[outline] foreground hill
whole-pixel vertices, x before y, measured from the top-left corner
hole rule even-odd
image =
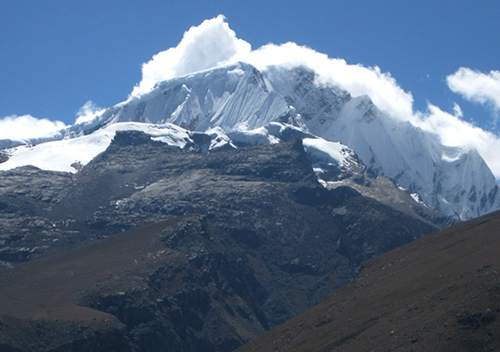
[[[496,212],[474,220],[459,224],[432,234],[366,262],[359,276],[349,285],[317,306],[242,348],[241,351],[491,351],[500,349],[500,323],[499,319],[500,305],[500,285],[498,273],[500,269],[500,212]]]

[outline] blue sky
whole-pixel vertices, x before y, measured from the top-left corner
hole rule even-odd
[[[495,119],[499,112],[493,103],[475,103],[450,90],[446,79],[462,66],[487,74],[493,70],[500,70],[500,1],[404,1],[400,0],[368,1],[188,1],[116,1],[6,0],[0,2],[0,71],[0,117],[29,114],[35,117],[61,121],[66,124],[72,124],[80,107],[90,100],[100,107],[108,107],[127,99],[132,89],[141,79],[141,65],[158,52],[176,46],[190,27],[223,13],[237,37],[249,42],[254,50],[268,43],[280,44],[291,41],[311,48],[332,58],[343,58],[348,63],[379,67],[382,72],[390,73],[403,90],[412,94],[415,110],[426,111],[428,102],[452,113],[456,102],[463,111],[463,118],[496,133]]]

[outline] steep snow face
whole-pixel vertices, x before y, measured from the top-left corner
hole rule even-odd
[[[302,123],[307,126],[308,130],[314,134],[319,135],[323,129],[337,119],[345,104],[352,99],[349,93],[334,86],[324,86],[316,84],[316,76],[314,72],[302,67],[290,69],[284,69],[279,67],[271,66],[264,71],[265,76],[274,91],[275,91],[285,98],[288,103],[295,108],[298,113],[300,113]]]
[[[500,207],[500,199],[496,180],[486,164],[477,152],[443,146],[436,136],[422,130],[407,122],[393,119],[378,109],[367,96],[352,97],[346,92],[336,87],[321,86],[315,83],[313,72],[300,68],[285,70],[278,68],[271,68],[264,73],[275,89],[285,96],[288,102],[296,108],[310,132],[330,141],[339,141],[353,149],[364,163],[374,172],[387,176],[412,193],[418,193],[422,200],[443,213],[463,220],[482,215]]]
[[[442,204],[442,208],[448,210],[449,213],[458,209],[462,209],[462,213],[458,214],[461,219],[468,219],[482,215],[500,208],[500,196],[498,186],[493,177],[488,167],[477,151],[473,150],[465,152],[456,148],[449,148],[448,153],[443,153],[441,162],[436,173],[436,179],[435,191],[437,195],[437,201]]]
[[[338,140],[354,149],[367,166],[374,171],[394,179],[401,186],[413,193],[418,193],[423,201],[444,213],[464,220],[481,215],[498,208],[500,199],[496,195],[498,187],[495,179],[484,161],[477,152],[443,146],[436,136],[425,132],[407,122],[397,121],[387,117],[376,108],[367,97],[359,97],[351,100],[343,107],[338,118],[320,133],[324,138]]]
[[[201,72],[163,82],[159,84],[150,92],[106,111],[100,119],[102,123],[109,124],[119,122],[133,121],[158,124],[171,123],[193,131],[204,131],[217,126],[222,128],[227,132],[249,130],[263,126],[272,121],[280,121],[289,123],[300,124],[294,111],[290,108],[285,99],[274,91],[269,89],[268,85],[261,72],[249,64],[239,63],[234,65]]]

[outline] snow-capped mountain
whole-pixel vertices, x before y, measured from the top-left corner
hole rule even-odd
[[[421,200],[447,215],[460,219],[469,219],[500,208],[500,193],[494,176],[476,151],[443,146],[437,137],[406,122],[396,120],[381,110],[366,96],[353,97],[346,91],[335,86],[318,83],[314,72],[302,67],[289,67],[271,66],[262,71],[246,63],[237,63],[191,74],[159,83],[148,93],[135,97],[108,109],[94,120],[73,126],[47,138],[25,141],[28,146],[21,146],[22,141],[0,141],[0,146],[7,149],[2,154],[10,159],[0,165],[0,169],[4,170],[23,165],[30,164],[46,169],[75,172],[80,164],[84,165],[108,146],[117,130],[140,130],[169,144],[189,148],[198,132],[206,135],[207,141],[204,152],[224,147],[236,148],[240,145],[249,145],[277,143],[291,137],[308,138],[304,145],[312,159],[321,156],[331,159],[331,164],[347,166],[363,163],[374,173],[390,177],[401,187],[412,193],[417,193]],[[327,175],[321,167],[315,167],[319,174]]]
[[[316,85],[314,72],[301,68],[286,70],[273,67],[265,72],[270,82],[278,82],[272,86],[293,105],[301,116],[309,131],[328,140],[339,141],[356,151],[361,160],[373,171],[394,179],[398,185],[413,193],[417,193],[424,202],[434,207],[443,213],[463,220],[479,216],[499,208],[500,202],[497,182],[487,165],[476,151],[442,145],[437,136],[414,126],[410,122],[394,119],[377,108],[367,96],[351,97],[347,92],[331,86]]]
[[[172,123],[190,130],[203,131],[213,127],[218,126],[229,132],[233,131],[250,130],[263,126],[272,121],[280,121],[299,125],[301,124],[293,119],[297,116],[282,95],[273,90],[261,72],[251,65],[243,63],[238,63],[230,66],[218,68],[159,83],[151,92],[122,106],[106,111],[101,118],[106,123],[133,121],[152,123]]]

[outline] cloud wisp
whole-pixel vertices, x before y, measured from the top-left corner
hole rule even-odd
[[[89,100],[79,109],[76,115],[76,119],[75,124],[78,124],[90,121],[101,114],[106,110],[102,108],[101,108],[94,103],[93,101]]]
[[[0,119],[0,139],[25,140],[23,139],[43,137],[67,127],[62,121],[53,121],[46,119],[39,119],[30,115],[25,115],[19,116],[15,115],[11,115]]]
[[[462,67],[453,74],[447,77],[447,84],[452,91],[461,95],[465,99],[472,102],[487,105],[493,108],[496,118],[500,110],[500,71],[493,70],[488,73],[484,73],[468,68]]]

